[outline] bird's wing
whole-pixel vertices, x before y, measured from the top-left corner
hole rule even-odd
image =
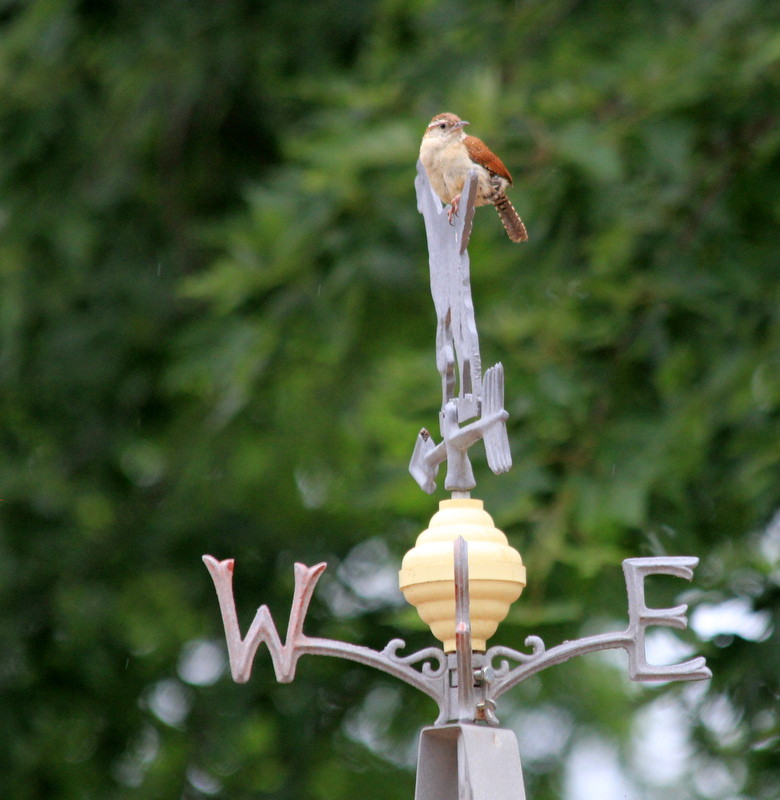
[[[485,168],[494,174],[506,179],[512,185],[512,177],[505,165],[478,137],[467,136],[463,140],[471,159]]]

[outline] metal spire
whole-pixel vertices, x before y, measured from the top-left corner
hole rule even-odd
[[[646,606],[643,581],[654,573],[691,580],[697,557],[628,558],[622,562],[628,602],[628,625],[622,631],[585,637],[548,648],[538,636],[525,637],[526,652],[499,645],[480,651],[472,651],[472,586],[486,580],[470,573],[469,542],[461,535],[452,535],[452,549],[444,553],[450,597],[455,596],[454,653],[433,647],[400,656],[405,641],[393,638],[381,652],[358,645],[306,635],[302,630],[313,591],[326,566],[295,564],[295,591],[284,643],[266,605],[260,606],[245,637],[241,636],[233,595],[233,561],[202,556],[215,585],[222,615],[233,679],[240,684],[249,680],[256,651],[263,642],[268,648],[279,683],[294,680],[297,662],[302,655],[325,655],[362,663],[397,677],[431,697],[438,705],[437,721],[421,733],[415,800],[525,800],[520,759],[514,734],[497,726],[496,705],[499,697],[521,682],[551,666],[596,650],[625,649],[632,681],[700,680],[712,676],[701,656],[678,664],[659,666],[646,662],[645,637],[648,626],[687,627],[686,605],[660,609]],[[442,380],[441,443],[435,444],[426,429],[419,433],[409,469],[422,490],[432,493],[440,463],[447,461],[446,489],[454,493],[448,503],[463,506],[482,502],[466,498],[475,484],[467,449],[483,438],[490,467],[497,475],[510,469],[511,459],[505,424],[503,367],[498,363],[482,374],[477,331],[471,297],[467,246],[473,217],[476,186],[472,172],[463,189],[460,214],[452,227],[419,162],[416,184],[419,211],[424,215],[430,255],[431,287],[437,316],[436,363]]]

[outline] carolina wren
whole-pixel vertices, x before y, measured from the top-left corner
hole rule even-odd
[[[421,143],[420,158],[425,168],[432,187],[443,203],[450,204],[449,217],[457,213],[461,192],[470,170],[476,169],[478,179],[475,205],[480,206],[493,203],[510,239],[515,242],[527,241],[528,236],[525,226],[505,194],[506,189],[512,186],[512,178],[505,165],[480,139],[465,134],[463,127],[470,124],[450,112],[435,115],[427,127]]]

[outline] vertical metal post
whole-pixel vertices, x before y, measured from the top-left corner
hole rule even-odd
[[[509,730],[465,723],[436,727],[427,727],[421,732],[415,796],[415,800],[525,800],[521,761],[515,735]]]
[[[454,567],[456,614],[456,627],[455,631],[457,662],[458,700],[458,719],[462,722],[470,722],[475,718],[470,611],[469,607],[468,544],[463,537],[459,535],[454,544]]]

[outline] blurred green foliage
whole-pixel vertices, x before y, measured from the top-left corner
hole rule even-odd
[[[262,649],[250,684],[236,687],[220,671],[221,629],[214,591],[199,556],[237,557],[236,599],[244,627],[264,601],[283,630],[292,594],[292,563],[330,562],[307,621],[310,632],[379,647],[400,633],[415,648],[431,638],[396,594],[361,588],[360,574],[390,575],[436,508],[405,473],[416,431],[435,424],[439,397],[424,232],[412,189],[419,137],[434,112],[454,110],[501,155],[516,177],[512,198],[531,232],[529,245],[511,245],[491,209],[479,210],[469,253],[483,360],[505,363],[514,469],[496,479],[477,458],[479,496],[529,565],[529,586],[495,640],[516,646],[531,632],[554,642],[624,624],[625,600],[619,561],[640,554],[700,555],[694,586],[653,585],[660,605],[684,589],[692,611],[740,601],[743,622],[677,638],[706,655],[715,675],[709,686],[630,686],[622,663],[590,657],[552,670],[516,689],[501,718],[519,733],[529,799],[580,798],[574,768],[595,745],[612,753],[626,792],[601,787],[599,797],[774,800],[780,780],[780,644],[780,262],[780,7],[760,0],[599,1],[595,0],[373,0],[361,2],[7,0],[0,5],[0,687],[0,796],[13,799],[302,798],[412,798],[415,734],[435,716],[429,701],[364,668],[328,659],[303,659],[295,684],[279,687]],[[642,730],[677,713],[660,737],[684,736],[683,763],[669,776]]]

